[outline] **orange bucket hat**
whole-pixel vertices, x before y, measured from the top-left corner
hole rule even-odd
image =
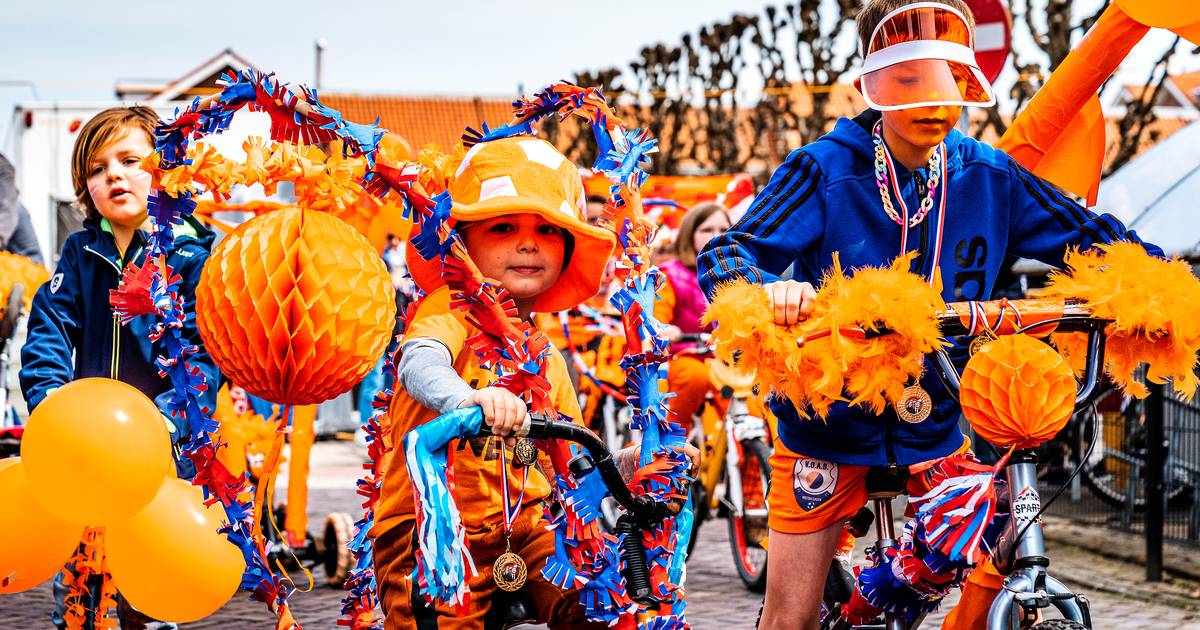
[[[448,187],[452,202],[450,216],[459,221],[479,221],[510,214],[533,213],[560,227],[574,238],[574,247],[556,284],[537,297],[533,309],[538,312],[554,312],[572,308],[598,292],[603,273],[615,246],[615,237],[611,230],[588,224],[584,216],[585,196],[582,181],[576,166],[546,141],[530,136],[517,136],[478,143],[467,152]],[[406,249],[406,258],[413,281],[427,294],[443,286],[441,259],[426,260],[411,246]]]

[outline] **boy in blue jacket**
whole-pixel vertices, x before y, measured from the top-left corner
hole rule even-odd
[[[882,265],[904,252],[918,251],[911,270],[930,278],[939,270],[946,301],[988,299],[1006,254],[1060,265],[1066,249],[1119,240],[1140,240],[1112,216],[1092,214],[994,148],[963,135],[954,128],[964,105],[993,106],[992,89],[977,67],[972,49],[974,20],[963,1],[871,0],[858,16],[858,31],[864,56],[862,76],[854,82],[871,109],[852,119],[840,119],[830,133],[789,155],[739,223],[710,242],[699,259],[700,283],[710,297],[719,284],[741,277],[765,285],[778,324],[795,324],[811,313],[814,287],[837,251],[845,268]],[[932,395],[934,406],[928,417],[901,420],[891,408],[881,416],[841,404],[835,405],[826,422],[803,422],[789,400],[774,400],[771,407],[780,419],[770,494],[768,583],[761,628],[817,628],[822,585],[844,522],[866,503],[865,476],[869,466],[910,466],[943,458],[964,447],[957,406],[930,367],[919,382]],[[963,603],[943,627],[977,628],[986,625],[980,617],[1000,581],[993,571],[975,571],[963,594]],[[780,279],[790,265],[794,279]],[[1159,248],[1145,244],[1149,253],[1161,255]]]
[[[154,359],[167,351],[148,337],[155,316],[141,315],[124,327],[110,305],[110,290],[118,288],[122,270],[130,263],[143,264],[146,254],[150,176],[138,166],[153,150],[153,134],[159,118],[149,107],[115,107],[99,113],[82,127],[73,149],[72,176],[78,204],[85,209],[84,230],[70,236],[64,244],[53,277],[37,291],[28,320],[28,336],[21,353],[20,384],[31,411],[57,388],[77,378],[101,377],[119,380],[138,388],[158,405],[177,445],[189,435],[189,428],[168,417],[171,383],[159,375]],[[209,355],[203,350],[195,323],[195,288],[214,240],[214,234],[189,217],[184,225],[175,227],[175,248],[166,262],[183,278],[178,290],[187,313],[184,331],[189,340],[202,348],[187,361],[201,369],[209,385],[203,404],[214,410],[219,374]],[[123,627],[138,627],[144,620],[119,601]],[[179,476],[190,479],[195,468],[187,458],[176,457]],[[61,624],[61,606],[53,621]]]

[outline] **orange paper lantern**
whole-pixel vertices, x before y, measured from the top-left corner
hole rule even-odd
[[[961,378],[960,401],[964,415],[981,438],[1002,447],[1032,448],[1050,439],[1063,428],[1073,412],[1077,386],[1072,371],[1063,357],[1047,344],[1027,335],[1010,335],[984,345],[967,363]]]
[[[241,225],[216,247],[204,269],[197,290],[197,324],[206,349],[225,375],[254,395],[279,404],[298,405],[316,404],[345,392],[362,379],[383,354],[395,321],[394,289],[381,257],[365,239],[342,221],[325,213],[292,207],[261,215]]]

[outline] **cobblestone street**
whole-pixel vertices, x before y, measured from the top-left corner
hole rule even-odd
[[[1194,585],[1170,583],[1152,588],[1140,583],[1143,569],[1131,564],[1108,560],[1073,547],[1052,544],[1053,572],[1073,587],[1089,594],[1094,627],[1105,629],[1200,629],[1200,600],[1195,599]],[[753,628],[761,603],[761,596],[744,590],[733,567],[724,520],[706,522],[694,555],[688,562],[689,620],[698,630]],[[310,530],[317,534],[328,513],[335,511],[358,513],[358,500],[353,490],[353,481],[359,473],[360,456],[349,442],[319,442],[313,450],[314,471],[310,483]],[[0,629],[51,628],[48,617],[51,606],[49,583],[26,593],[0,596]],[[296,593],[291,600],[295,617],[306,628],[334,628],[342,592],[323,586],[323,574],[318,567],[315,577],[318,584],[310,593]],[[247,601],[241,594],[212,617],[182,626],[186,629],[217,628],[271,628],[272,618],[261,603]],[[938,628],[952,600],[923,627]]]

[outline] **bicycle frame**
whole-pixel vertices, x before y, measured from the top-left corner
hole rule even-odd
[[[1037,490],[1037,459],[1034,450],[1021,450],[1013,453],[1004,469],[1009,504],[1013,514],[991,557],[998,571],[1005,576],[1002,590],[989,608],[987,630],[1019,630],[1032,624],[1039,616],[1038,611],[1053,606],[1066,618],[1090,627],[1090,611],[1087,597],[1073,592],[1046,571],[1050,563],[1045,547],[1043,532],[1039,516],[1043,506]],[[1106,338],[1103,331],[1108,322],[1091,318],[1084,310],[1073,307],[1065,310],[1064,316],[1040,321],[1031,328],[1055,323],[1060,329],[1088,332],[1086,366],[1075,399],[1075,409],[1079,410],[1092,403],[1101,392],[1099,384],[1102,373]],[[891,499],[900,494],[898,490],[869,496],[874,501],[877,550],[897,546],[892,516]],[[960,385],[959,373],[945,350],[937,350],[931,356],[935,369],[947,391],[957,399]],[[960,315],[952,308],[939,317],[943,335],[973,334],[965,328]],[[910,626],[899,616],[887,612],[884,616],[884,630],[912,630],[920,626],[924,615],[918,616]],[[830,626],[836,630],[847,630],[853,626],[839,619]]]
[[[993,602],[988,615],[988,630],[1013,630],[1021,628],[1025,621],[1036,618],[1038,610],[1053,606],[1066,618],[1091,627],[1089,603],[1084,595],[1072,593],[1062,582],[1046,573],[1050,562],[1046,552],[1041,521],[1034,518],[1043,507],[1037,489],[1036,455],[1031,449],[1014,452],[1005,468],[1005,476],[1008,482],[1007,492],[1012,516],[1000,539],[993,557],[997,570],[1006,575],[1002,590]]]

